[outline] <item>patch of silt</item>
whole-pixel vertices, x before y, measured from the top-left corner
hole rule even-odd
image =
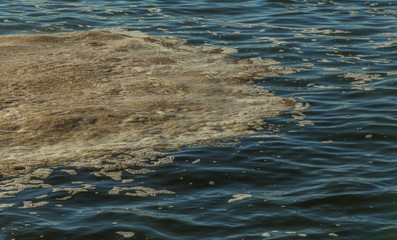
[[[275,96],[251,81],[282,73],[290,73],[294,70],[278,66],[274,60],[256,58],[242,59],[229,56],[233,49],[208,46],[193,46],[185,40],[166,36],[151,36],[143,33],[111,30],[96,30],[91,31],[42,35],[13,35],[0,37],[0,174],[4,177],[11,177],[23,174],[30,174],[40,167],[52,166],[87,167],[97,168],[97,175],[128,170],[131,166],[140,165],[144,162],[162,158],[139,157],[138,149],[154,149],[168,151],[191,145],[208,143],[215,140],[254,134],[252,129],[261,129],[264,125],[263,119],[277,116],[288,111],[294,111],[296,104],[294,100]],[[105,164],[111,156],[120,156],[118,164]],[[146,163],[150,165],[162,164],[160,160],[155,163]]]

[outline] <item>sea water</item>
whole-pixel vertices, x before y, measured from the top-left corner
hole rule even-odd
[[[196,142],[193,146],[183,146],[175,150],[142,157],[151,161],[134,171],[120,175],[98,170],[93,166],[42,164],[38,170],[25,174],[29,169],[19,166],[10,170],[25,172],[17,175],[2,171],[0,207],[0,239],[272,239],[395,239],[397,235],[396,177],[397,173],[397,108],[396,87],[397,4],[391,1],[273,1],[267,0],[235,1],[70,1],[16,0],[0,2],[0,37],[11,35],[54,34],[106,29],[121,29],[125,31],[139,31],[154,37],[171,37],[187,40],[188,44],[202,48],[235,49],[229,52],[235,59],[273,59],[279,66],[295,69],[254,80],[253,84],[266,90],[275,97],[291,99],[301,106],[300,111],[292,110],[264,117],[263,124],[237,136],[213,141]],[[96,157],[113,165],[128,162],[128,156],[117,154]],[[6,99],[7,78],[1,78],[0,100]],[[1,144],[2,153],[13,154],[10,144]],[[75,151],[71,160],[75,163],[86,161]],[[12,65],[3,54],[0,67]],[[9,163],[0,157],[3,170]],[[31,92],[20,89],[27,97]],[[8,100],[3,104],[17,104]],[[5,138],[9,132],[0,132]],[[40,153],[31,160],[40,159]],[[30,182],[23,182],[27,175]],[[214,66],[208,65],[204,72]],[[11,48],[7,54],[15,53]],[[14,99],[23,99],[23,95]]]

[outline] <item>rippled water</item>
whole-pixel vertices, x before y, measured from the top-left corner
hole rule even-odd
[[[213,44],[238,48],[234,56],[272,58],[282,65],[301,69],[297,73],[260,80],[255,83],[264,86],[279,96],[292,97],[311,107],[301,115],[288,114],[265,120],[278,134],[269,137],[259,131],[257,136],[243,138],[231,146],[199,146],[170,153],[175,157],[174,162],[149,169],[155,171],[129,177],[134,181],[115,181],[106,177],[97,177],[87,169],[78,170],[60,166],[43,182],[55,188],[80,187],[82,182],[95,184],[96,189],[85,186],[86,191],[73,194],[66,201],[65,192],[42,188],[26,190],[17,194],[15,198],[0,198],[0,239],[124,239],[132,236],[136,239],[380,239],[397,239],[397,96],[397,4],[391,1],[280,1],[262,0],[240,1],[82,1],[7,0],[0,3],[0,34],[50,33],[119,27],[155,35],[169,35],[186,39],[197,45]],[[127,187],[142,185],[155,189],[166,189],[176,194],[143,197],[107,194],[114,186]],[[33,207],[28,201],[44,205]]]

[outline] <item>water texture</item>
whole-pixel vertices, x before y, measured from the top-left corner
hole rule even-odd
[[[7,0],[0,3],[0,33],[2,39],[9,39],[9,34],[54,34],[101,29],[140,31],[154,39],[168,36],[189,41],[187,45],[201,49],[219,49],[204,57],[219,56],[221,49],[237,49],[226,53],[244,62],[248,59],[272,59],[280,63],[276,66],[294,69],[253,79],[253,83],[277,99],[292,99],[296,104],[293,110],[263,116],[260,126],[245,129],[246,133],[213,141],[206,141],[172,151],[142,150],[132,155],[108,152],[97,157],[108,167],[108,172],[88,165],[80,167],[75,164],[40,163],[40,169],[28,168],[0,158],[1,169],[14,166],[1,172],[0,205],[0,239],[350,239],[397,239],[397,146],[397,79],[397,4],[392,1],[258,1],[82,1]],[[0,66],[13,66],[7,61],[17,50],[4,47],[1,51]],[[7,90],[4,84],[0,90],[2,100],[11,87],[20,94],[32,97],[31,92],[10,84]],[[234,61],[221,60],[225,70],[216,74],[232,73]],[[18,104],[7,95],[8,100],[0,103],[2,115],[6,106]],[[11,155],[18,152],[9,150],[10,145],[2,144],[0,152]],[[84,162],[76,151],[72,151],[70,162]],[[95,42],[91,39],[87,48],[101,48]],[[125,164],[130,172],[121,171],[118,166]],[[209,65],[202,71],[207,72],[215,67]],[[7,79],[3,73],[0,79],[3,84]],[[2,140],[9,133],[0,132]],[[167,115],[167,111],[156,115]],[[2,40],[2,46],[9,46]]]

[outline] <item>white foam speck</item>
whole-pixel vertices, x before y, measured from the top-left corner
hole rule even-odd
[[[162,9],[156,8],[149,8],[146,10],[152,13],[158,13],[162,12]]]
[[[230,203],[243,200],[247,199],[252,198],[252,195],[248,194],[234,194],[232,199],[230,199],[229,198],[228,203]]]
[[[125,238],[131,238],[135,236],[135,233],[133,232],[119,231],[115,233],[122,236]]]

